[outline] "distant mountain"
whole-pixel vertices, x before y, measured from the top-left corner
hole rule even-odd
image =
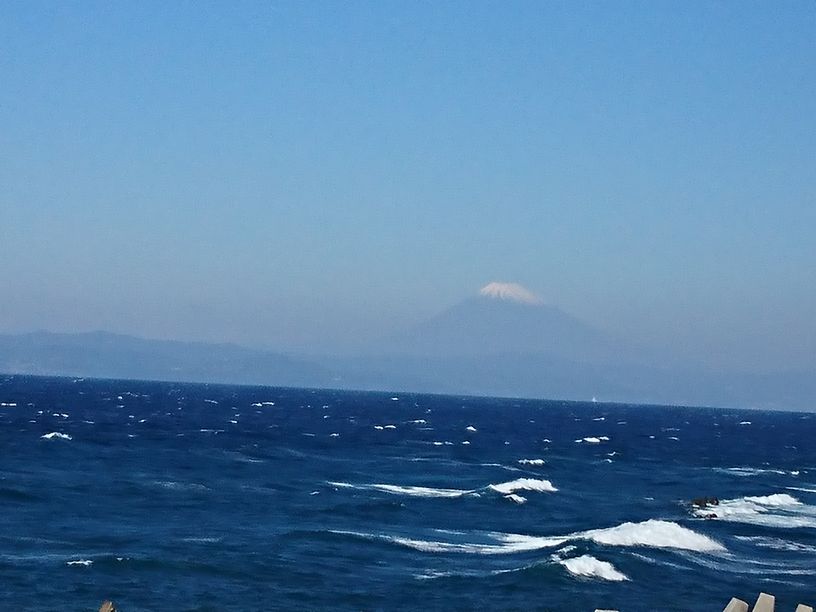
[[[229,344],[211,344],[173,341],[150,340],[103,332],[72,334],[38,332],[21,335],[0,335],[0,372],[46,375],[65,375],[93,377],[273,385],[286,386],[330,386],[331,377],[328,371],[313,363],[270,352],[249,349]]]
[[[479,295],[464,300],[419,325],[387,338],[370,348],[369,352],[393,355],[473,357],[492,355],[507,355],[544,354],[563,359],[580,362],[641,361],[646,357],[626,342],[579,320],[555,306],[543,303],[522,287],[507,283],[492,283],[484,288]],[[513,290],[502,291],[507,286]]]
[[[712,372],[694,364],[669,363],[544,303],[523,287],[508,283],[492,283],[483,288],[479,296],[467,299],[421,324],[369,347],[365,352],[346,357],[318,356],[299,357],[231,345],[149,340],[101,332],[78,334],[37,333],[18,335],[0,335],[0,373],[10,373],[312,387],[523,397],[641,403],[780,409],[816,410],[816,372],[791,372],[760,374]]]

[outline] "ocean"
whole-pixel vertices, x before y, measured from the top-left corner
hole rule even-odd
[[[816,603],[816,414],[800,413],[260,387],[4,376],[0,383],[0,610],[92,611],[107,597],[123,612],[257,610],[517,610],[720,611],[733,595],[752,601],[761,590],[776,594],[778,610],[793,610],[796,603]],[[692,498],[717,497],[718,504],[695,509]]]

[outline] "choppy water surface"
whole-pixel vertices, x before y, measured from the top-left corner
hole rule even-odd
[[[750,600],[760,589],[775,593],[780,607],[792,609],[797,601],[816,602],[816,414],[700,409],[140,382],[2,377],[0,385],[0,608],[11,610],[91,610],[103,598],[113,598],[124,612],[159,610],[331,609],[336,610],[454,609],[539,610],[720,610],[733,594]],[[717,496],[718,506],[695,511],[688,502],[699,496]]]

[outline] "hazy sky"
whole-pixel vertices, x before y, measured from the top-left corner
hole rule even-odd
[[[0,3],[0,331],[105,329],[156,337],[195,338],[322,351],[423,318],[497,280],[516,281],[596,325],[732,367],[816,367],[816,2],[795,2],[313,2],[5,2]]]

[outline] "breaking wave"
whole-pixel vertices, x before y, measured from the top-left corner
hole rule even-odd
[[[590,555],[581,555],[583,556],[558,561],[559,564],[563,566],[572,574],[578,576],[596,578],[611,581],[625,581],[630,579],[614,567],[611,563],[600,560]]]
[[[55,439],[72,440],[71,436],[67,434],[59,432],[51,432],[41,436],[42,439],[46,439],[48,440]]]
[[[553,492],[559,491],[550,481],[527,478],[520,478],[515,480],[496,484],[490,484],[483,488],[471,489],[437,488],[433,487],[389,484],[385,483],[369,483],[357,484],[345,482],[330,481],[328,484],[334,487],[349,489],[377,491],[395,495],[403,495],[415,497],[440,498],[457,498],[465,496],[479,497],[480,493],[489,490],[500,494],[517,503],[524,503],[527,499],[514,494],[518,491]]]
[[[706,518],[715,518],[727,521],[776,528],[792,528],[805,527],[816,528],[816,507],[804,504],[794,497],[785,493],[777,493],[772,495],[760,496],[748,496],[732,499],[720,500],[718,505],[710,505],[692,511],[696,516]]]
[[[474,533],[470,535],[487,541],[469,542],[456,542],[419,539],[387,535],[337,531],[331,532],[371,540],[388,542],[423,552],[436,553],[452,553],[490,555],[521,553],[556,547],[576,540],[590,540],[600,544],[613,546],[663,548],[705,553],[726,551],[725,547],[714,540],[675,523],[659,520],[648,520],[640,523],[625,523],[611,528],[592,530],[559,536],[533,536],[520,534],[492,532],[484,534]]]
[[[583,532],[583,537],[601,544],[617,546],[641,546],[657,548],[669,548],[703,552],[724,551],[724,547],[713,539],[672,522],[652,519],[638,523],[627,522],[612,528],[593,530]]]
[[[548,480],[542,480],[527,478],[520,478],[515,480],[503,483],[495,484],[490,484],[488,488],[504,495],[508,495],[521,490],[544,492],[556,492],[559,490]]]
[[[409,486],[385,484],[373,483],[375,484],[356,484],[341,482],[328,482],[333,487],[361,490],[374,490],[397,495],[404,495],[418,497],[455,498],[474,493],[475,491],[469,490],[425,487],[419,486]]]

